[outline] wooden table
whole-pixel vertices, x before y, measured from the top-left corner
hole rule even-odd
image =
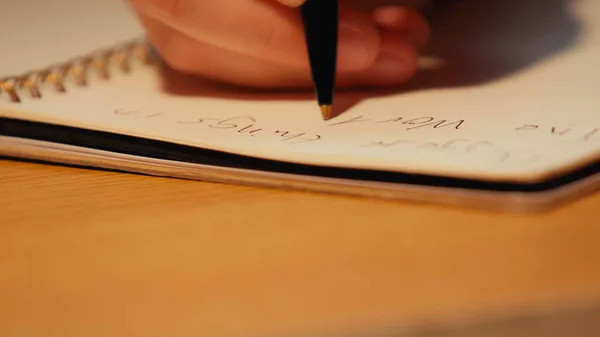
[[[600,194],[579,201],[551,213],[532,215],[498,214],[425,205],[185,181],[0,160],[0,337],[233,336],[358,336],[375,336],[450,336],[582,336],[572,329],[600,332],[600,314],[594,307],[600,303]],[[557,314],[544,321],[544,314]]]

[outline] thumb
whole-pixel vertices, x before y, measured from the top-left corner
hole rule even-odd
[[[305,3],[307,1],[305,0],[276,0],[282,4],[290,7],[298,7]]]

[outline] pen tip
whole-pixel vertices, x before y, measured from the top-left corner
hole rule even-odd
[[[321,105],[320,107],[322,114],[322,116],[324,120],[328,120],[331,118],[332,106],[330,105]]]

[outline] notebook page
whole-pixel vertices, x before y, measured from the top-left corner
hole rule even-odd
[[[311,93],[295,94],[255,93],[220,88],[139,64],[130,75],[120,75],[106,82],[98,80],[89,88],[71,88],[66,95],[47,93],[42,100],[28,100],[18,105],[2,101],[0,111],[2,115],[121,133],[269,159],[317,165],[386,170],[476,179],[533,182],[598,159],[600,152],[600,119],[597,89],[600,85],[600,3],[596,0],[554,1],[537,8],[534,0],[517,2],[541,11],[530,17],[532,29],[541,25],[563,27],[565,21],[578,27],[572,38],[561,35],[572,31],[554,31],[550,34],[541,33],[527,45],[519,44],[519,34],[497,35],[498,39],[481,40],[481,36],[474,35],[469,42],[478,43],[474,54],[487,56],[485,68],[518,61],[559,40],[566,40],[565,45],[521,67],[477,84],[434,86],[413,90],[374,94],[358,93],[339,93],[336,102],[354,103],[341,115],[327,122],[322,121]],[[465,20],[458,11],[444,23],[448,27],[459,27]],[[547,5],[560,6],[561,16],[549,9]],[[464,1],[462,5],[477,6],[477,1]],[[436,75],[433,70],[429,75],[435,83]],[[460,77],[461,72],[449,73]]]

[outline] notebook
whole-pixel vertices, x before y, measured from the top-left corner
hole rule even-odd
[[[153,53],[133,12],[123,1],[84,2],[73,0],[11,0],[0,15],[5,27],[22,27],[0,37],[3,55],[0,71],[0,155],[5,157],[175,178],[351,195],[359,197],[407,200],[506,210],[546,210],[596,190],[599,184],[600,127],[600,0],[514,0],[489,3],[475,0],[457,1],[432,16],[434,42],[421,60],[419,75],[402,89],[338,91],[335,104],[343,107],[341,114],[326,122],[321,119],[312,92],[257,92],[210,82],[174,72]],[[106,63],[107,76],[96,67]]]

